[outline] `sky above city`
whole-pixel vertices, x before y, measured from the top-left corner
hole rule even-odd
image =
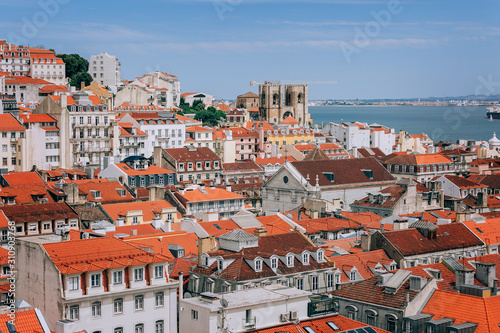
[[[305,81],[338,81],[337,85],[317,84],[309,86],[309,99],[346,99],[436,97],[476,94],[500,94],[500,1],[496,0],[388,0],[176,0],[132,1],[20,0],[12,1],[2,0],[1,5],[0,38],[13,43],[55,49],[57,53],[76,53],[86,58],[104,52],[117,56],[122,66],[122,78],[131,79],[156,70],[178,75],[183,92],[205,92],[218,98],[231,99],[248,91],[257,92],[257,87],[250,87],[250,81],[280,80]]]

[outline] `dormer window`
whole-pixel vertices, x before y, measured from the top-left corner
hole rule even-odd
[[[262,271],[262,260],[260,259],[256,259],[255,262],[255,271],[259,272]]]
[[[278,258],[271,258],[271,269],[276,270],[278,266]]]
[[[101,285],[101,274],[99,273],[97,274],[91,274],[90,280],[91,284],[91,287],[100,287]]]
[[[157,265],[159,266],[155,266],[154,269],[155,279],[159,279],[164,277],[164,266],[162,265]]]
[[[309,253],[303,253],[302,256],[302,261],[303,265],[308,265],[309,263],[309,257],[310,257]]]
[[[204,267],[205,266],[208,267],[209,265],[209,259],[208,255],[203,255],[203,259],[202,263]]]
[[[390,270],[393,271],[397,269],[397,265],[395,263],[390,265]]]
[[[101,199],[101,192],[96,190],[90,190],[90,192],[95,199]]]
[[[356,279],[356,271],[351,271],[350,274],[350,279],[351,281],[355,281]]]
[[[293,255],[287,255],[286,259],[287,265],[287,267],[293,267],[294,263],[294,259]]]
[[[324,252],[322,250],[318,250],[317,255],[317,261],[319,262],[323,262],[324,260]]]
[[[68,289],[71,290],[78,290],[80,287],[79,277],[78,276],[68,277]]]
[[[144,269],[142,268],[137,268],[135,269],[134,270],[134,281],[142,281],[144,278]]]
[[[222,271],[224,268],[223,263],[223,259],[221,258],[220,257],[217,261],[217,267],[219,271]]]

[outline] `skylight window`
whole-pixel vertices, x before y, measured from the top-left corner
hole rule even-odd
[[[303,327],[306,332],[309,333],[316,333],[310,326],[307,326]]]
[[[326,322],[327,325],[334,330],[338,330],[340,329],[336,324],[331,321]]]

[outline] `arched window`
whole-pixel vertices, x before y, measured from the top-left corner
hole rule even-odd
[[[358,311],[356,307],[352,306],[346,306],[345,311],[346,309],[346,315],[349,319],[356,320],[357,316],[357,311]]]
[[[159,320],[155,322],[155,333],[164,333],[164,322],[163,320]]]
[[[397,319],[395,316],[391,315],[387,315],[386,318],[386,330],[392,332],[396,332],[396,325]]]
[[[144,324],[138,324],[136,325],[135,326],[135,333],[144,333]]]
[[[273,93],[273,105],[278,105],[279,101],[279,96],[276,92],[274,95]]]
[[[376,311],[372,310],[367,310],[365,314],[366,319],[365,323],[372,326],[375,326],[376,324],[377,319],[377,315]]]

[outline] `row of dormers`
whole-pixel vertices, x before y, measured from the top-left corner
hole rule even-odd
[[[141,265],[133,266],[74,274],[68,274],[64,276],[64,291],[66,297],[75,297],[83,295],[99,294],[105,291],[114,291],[128,288],[143,287],[147,285],[157,285],[166,283],[169,275],[166,271],[166,263],[154,263],[156,264]],[[149,275],[149,281],[145,278]]]
[[[257,272],[262,271],[264,263],[275,272],[277,271],[280,262],[287,267],[291,268],[295,266],[295,258],[303,265],[310,265],[311,258],[320,263],[326,262],[324,254],[324,249],[319,249],[316,251],[311,251],[305,250],[300,253],[293,253],[291,252],[285,255],[272,255],[268,258],[265,258],[258,256],[253,259],[244,259],[247,264]],[[217,261],[217,271],[221,272],[229,266],[236,259],[230,258],[225,258],[221,256],[212,257],[206,253],[203,253],[201,262],[202,266],[207,268]]]

